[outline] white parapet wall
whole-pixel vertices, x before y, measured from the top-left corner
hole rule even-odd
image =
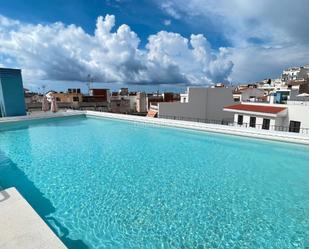
[[[33,120],[42,119],[46,119],[60,117],[66,117],[73,116],[84,115],[85,113],[85,111],[79,111],[69,110],[67,111],[59,111],[55,113],[49,112],[35,112],[30,115],[21,116],[9,117],[4,117],[0,118],[0,126],[1,124],[1,123],[5,123],[16,122]]]

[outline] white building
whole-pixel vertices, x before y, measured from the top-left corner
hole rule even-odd
[[[181,102],[159,103],[158,106],[158,111],[159,117],[164,118],[171,118],[187,120],[201,120],[218,121],[220,122],[225,121],[229,121],[233,120],[233,113],[223,112],[223,107],[234,103],[233,99],[232,88],[187,88],[187,94],[181,94]]]
[[[293,80],[300,80],[309,78],[309,66],[304,66],[306,67],[292,67],[284,70],[282,74],[282,81],[287,82]]]
[[[255,128],[257,129],[274,130],[309,133],[309,102],[292,101],[288,101],[287,104],[283,104],[249,103],[247,102],[234,105],[226,106],[224,109],[226,112],[234,114],[234,120],[235,124],[240,126],[247,127]]]
[[[260,101],[264,96],[265,98],[265,91],[261,89],[253,88],[248,88],[246,89],[241,91],[240,94],[240,102],[253,102]],[[234,99],[235,101],[235,97],[234,95]]]
[[[188,103],[188,93],[182,93],[184,94],[180,94],[180,102],[183,103]]]

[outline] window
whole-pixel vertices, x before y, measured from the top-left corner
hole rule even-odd
[[[299,133],[300,131],[301,122],[295,121],[290,121],[289,130],[289,132],[294,132]]]
[[[237,124],[239,125],[243,125],[243,115],[238,115],[238,119]]]
[[[256,117],[250,117],[250,121],[249,126],[253,128],[255,128],[256,124]]]
[[[78,102],[79,100],[80,99],[76,96],[73,97],[73,102]]]
[[[234,97],[234,102],[240,102],[240,97]]]
[[[263,120],[262,129],[269,130],[270,126],[270,119],[266,119],[264,118]]]
[[[56,101],[59,102],[62,100],[58,97],[56,97]]]

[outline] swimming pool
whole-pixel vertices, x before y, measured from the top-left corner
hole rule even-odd
[[[101,118],[72,117],[32,122],[16,127],[8,127],[0,133],[0,185],[4,188],[15,186],[69,248],[258,248],[305,248],[309,246],[309,148],[304,146],[177,129],[159,127]]]

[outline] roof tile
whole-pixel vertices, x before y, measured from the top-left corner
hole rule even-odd
[[[261,105],[257,105],[235,104],[237,105],[233,105],[224,107],[225,109],[238,110],[254,112],[265,113],[276,114],[285,110],[287,108],[283,107],[269,106]]]

